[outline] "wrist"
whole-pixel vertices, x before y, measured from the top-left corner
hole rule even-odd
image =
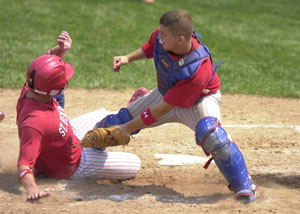
[[[19,174],[18,178],[20,183],[21,183],[21,181],[26,174],[32,174],[33,176],[33,171],[30,169],[22,169]]]
[[[128,59],[126,59],[127,63],[133,62],[132,61],[132,57],[129,55],[124,56]]]
[[[67,49],[62,48],[64,47],[57,46],[56,47],[49,49],[51,50],[51,54],[54,55],[55,55],[61,58],[62,59],[63,59],[65,54],[67,51]]]
[[[50,48],[47,52],[46,54],[48,55],[52,55],[53,51],[53,48]]]
[[[123,124],[121,125],[119,125],[120,132],[125,136],[130,136],[130,130],[129,132],[128,127]]]

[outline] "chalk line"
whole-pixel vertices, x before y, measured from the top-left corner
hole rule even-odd
[[[246,128],[244,129],[251,128],[280,128],[278,129],[282,128],[286,128],[295,129],[295,130],[300,132],[300,126],[298,125],[293,125],[277,124],[250,124],[246,125],[234,124],[222,124],[223,127],[234,128]]]
[[[283,128],[294,129],[299,132],[300,132],[300,125],[296,125],[278,124],[243,124],[245,125],[239,124],[222,124],[222,127],[226,128],[242,128],[246,129],[257,128],[275,128],[279,129]],[[167,123],[165,124],[160,125],[162,126],[169,126],[173,124],[171,123]]]

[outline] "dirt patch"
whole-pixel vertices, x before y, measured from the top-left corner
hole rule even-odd
[[[19,149],[19,144],[16,123],[16,112],[15,107],[20,91],[0,89],[0,110],[5,112],[6,118],[0,124],[0,213],[210,213],[290,213],[298,213],[300,205],[300,99],[291,99],[241,95],[223,95],[222,106],[222,122],[226,129],[242,151],[246,160],[249,172],[260,188],[256,202],[246,206],[233,200],[232,193],[226,188],[227,184],[213,162],[207,170],[203,169],[203,163],[188,164],[175,166],[161,165],[160,160],[154,154],[190,155],[206,158],[201,149],[195,143],[193,131],[179,124],[170,124],[155,128],[143,130],[133,138],[129,146],[109,149],[111,151],[124,151],[134,153],[142,159],[142,167],[136,178],[119,183],[89,179],[77,181],[46,179],[38,179],[37,182],[40,187],[51,192],[51,196],[32,203],[26,202],[24,190],[17,181],[16,165]],[[134,90],[117,91],[101,90],[81,90],[67,89],[66,94],[66,102],[65,111],[70,119],[101,107],[113,111],[126,105]]]

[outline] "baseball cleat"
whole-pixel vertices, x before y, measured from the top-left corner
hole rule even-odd
[[[235,199],[244,203],[250,203],[254,201],[255,201],[257,194],[258,186],[254,183],[252,183],[252,188],[250,189],[243,189],[239,191],[237,191],[234,197],[235,197]]]
[[[148,93],[148,90],[146,88],[142,87],[141,87],[137,89],[132,96],[129,102],[128,101],[128,105],[129,105],[136,100],[141,97]]]

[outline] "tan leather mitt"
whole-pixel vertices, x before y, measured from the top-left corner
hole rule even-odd
[[[81,145],[84,147],[93,147],[97,148],[110,147],[124,145],[128,144],[130,141],[130,135],[126,135],[122,133],[119,127],[120,126],[110,126],[112,127],[104,128],[94,128],[94,129],[87,132],[87,133],[81,141]]]

